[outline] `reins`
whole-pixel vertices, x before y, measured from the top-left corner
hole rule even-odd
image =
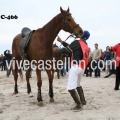
[[[69,35],[64,41],[66,41],[71,37],[73,37],[75,41],[76,37],[73,36],[73,34]],[[59,47],[63,44],[61,43]]]

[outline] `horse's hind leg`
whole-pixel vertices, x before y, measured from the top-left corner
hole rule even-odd
[[[54,102],[54,98],[53,87],[53,77],[52,70],[46,70],[49,80],[49,90],[50,102]]]
[[[30,76],[31,68],[30,68],[26,71],[26,75],[27,87],[27,93],[32,96],[31,93],[31,88],[29,80]]]
[[[15,95],[18,94],[18,88],[17,84],[18,76],[17,72],[18,72],[17,64],[15,63],[14,76],[15,85],[14,89],[14,93]]]
[[[41,78],[41,69],[40,71],[37,67],[36,71],[37,77],[38,83],[37,81],[38,91],[37,98],[39,106],[40,105],[44,104],[43,103],[41,92],[42,81]]]

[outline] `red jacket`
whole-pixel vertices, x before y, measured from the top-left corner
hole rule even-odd
[[[105,56],[103,52],[101,52],[101,59],[104,59]]]
[[[83,58],[81,62],[79,63],[79,67],[82,67],[80,68],[85,69],[87,67],[88,63],[89,53],[89,49],[87,44],[81,40],[79,40],[79,43],[82,49],[83,54]]]
[[[110,51],[115,52],[116,52],[116,66],[117,68],[120,64],[120,43],[117,44],[110,49]]]
[[[80,44],[83,54],[83,59],[80,61],[79,66],[80,68],[85,69],[87,67],[88,63],[89,54],[89,50],[88,45],[84,42],[82,42],[84,41],[80,39],[79,42],[79,46]],[[71,64],[73,67],[73,55],[72,53],[72,57],[71,60],[72,58]]]

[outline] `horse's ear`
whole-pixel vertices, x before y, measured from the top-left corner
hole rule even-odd
[[[63,10],[61,6],[60,9],[61,13],[63,13]]]
[[[67,12],[71,11],[70,10],[68,6]]]

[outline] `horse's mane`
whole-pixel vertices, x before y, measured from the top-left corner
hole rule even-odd
[[[51,33],[52,32],[51,29],[53,29],[54,26],[56,23],[58,23],[58,20],[60,20],[60,18],[63,18],[61,17],[62,13],[60,13],[51,19],[47,24],[45,24],[42,28],[37,29],[40,30],[41,29],[41,32],[47,29],[47,32],[50,32],[48,34],[53,34]],[[66,17],[67,15],[71,15],[72,14],[67,12],[67,11],[64,11],[64,14]],[[47,34],[47,33],[46,34]]]
[[[50,35],[51,33],[52,35],[51,30],[54,26],[55,23],[56,25],[56,21],[57,23],[60,16],[60,14],[57,15],[53,18],[46,24],[41,28],[38,28],[37,30],[42,32],[42,30],[43,32],[46,28]],[[47,34],[47,33],[46,32],[46,34]]]

